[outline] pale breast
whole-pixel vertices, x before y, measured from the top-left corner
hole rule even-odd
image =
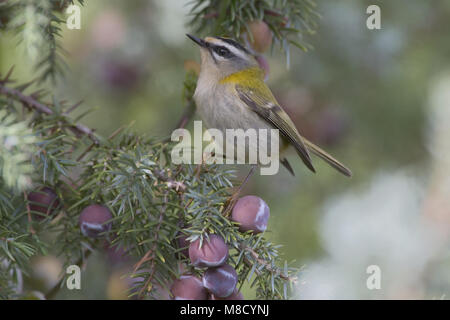
[[[223,86],[219,89],[214,85],[204,83],[200,86],[198,85],[194,96],[197,106],[199,115],[207,128],[214,128],[220,130],[229,143],[233,143],[236,147],[245,143],[245,148],[246,158],[248,158],[248,151],[257,149],[261,152],[267,152],[271,143],[270,132],[274,127],[259,116],[241,101],[235,93],[233,96],[234,88]],[[260,142],[251,139],[246,135],[247,138],[239,140],[234,137],[229,135],[225,135],[227,129],[241,129],[249,133],[248,129],[254,129]],[[267,129],[266,134],[264,134],[258,129]]]

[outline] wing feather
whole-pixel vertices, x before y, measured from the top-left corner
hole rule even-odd
[[[300,157],[305,164],[311,171],[315,172],[307,147],[305,145],[301,136],[296,129],[289,117],[277,103],[270,90],[267,86],[259,87],[259,89],[255,89],[255,87],[249,88],[238,84],[234,86],[236,91],[242,101],[252,110],[265,120],[271,124],[276,128],[279,129],[284,138],[288,140],[295,148]]]

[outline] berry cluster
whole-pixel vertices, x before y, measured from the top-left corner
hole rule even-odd
[[[184,248],[180,253],[181,256],[188,257],[191,265],[197,268],[206,268],[201,279],[194,275],[190,274],[186,274],[175,280],[171,287],[171,294],[174,299],[195,300],[203,300],[208,298],[212,300],[226,299],[227,300],[242,300],[243,296],[237,289],[238,276],[236,271],[231,265],[227,264],[229,253],[228,247],[224,239],[220,236],[216,234],[210,234],[202,240],[198,239],[189,243],[186,236],[179,236],[177,240],[179,248]],[[246,196],[239,199],[233,208],[231,216],[231,220],[237,223],[240,231],[244,232],[259,233],[265,231],[270,213],[267,205],[261,198],[254,196]]]
[[[175,299],[194,300],[203,300],[207,299],[214,300],[242,300],[244,296],[237,290],[238,275],[234,267],[228,264],[229,249],[225,241],[220,235],[210,234],[203,238],[190,242],[186,235],[180,234],[177,238],[177,245],[180,249],[179,259],[188,259],[192,267],[203,269],[202,279],[192,274],[185,274],[174,281],[170,289],[171,296]],[[240,231],[254,234],[264,232],[267,226],[270,210],[266,203],[260,198],[256,196],[244,196],[237,201],[232,210],[230,219],[237,224]],[[79,215],[79,226],[83,235],[92,238],[97,238],[111,230],[113,217],[110,210],[105,206],[98,204],[93,204],[84,208]],[[56,194],[50,187],[43,187],[28,194],[28,203],[31,212],[40,218],[51,217],[60,204]]]

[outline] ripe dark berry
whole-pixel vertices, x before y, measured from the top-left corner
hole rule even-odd
[[[101,233],[111,230],[111,222],[107,222],[113,217],[110,211],[107,207],[97,204],[93,204],[85,208],[81,213],[79,218],[79,222],[82,233],[86,236],[94,238],[99,237]]]
[[[184,275],[177,279],[176,279],[172,285],[170,290],[174,300],[207,300],[208,295],[206,290],[203,286],[202,281],[196,277],[192,275]]]
[[[49,216],[52,215],[59,205],[59,201],[55,192],[51,188],[47,187],[43,187],[36,191],[30,192],[27,197],[29,203],[30,211],[36,213],[38,213]],[[41,217],[43,215],[38,215]]]
[[[245,196],[239,199],[233,208],[231,218],[231,220],[239,223],[239,229],[243,232],[249,231],[253,231],[253,233],[258,233],[262,232],[266,230],[268,221],[270,214],[269,208],[265,202],[259,197],[249,195],[251,196]]]
[[[229,296],[224,298],[222,298],[215,296],[212,293],[210,296],[210,300],[244,300],[244,298],[241,292],[239,292],[236,288],[233,293]]]
[[[261,53],[269,49],[272,43],[272,39],[273,37],[272,32],[268,26],[264,21],[256,20],[249,23],[249,29],[252,35],[251,45],[254,50]]]
[[[224,264],[228,256],[228,248],[224,240],[221,236],[215,234],[211,234],[208,238],[204,238],[201,248],[200,246],[200,239],[193,242],[189,245],[189,257],[193,266],[200,267],[216,267]]]
[[[209,268],[203,276],[203,286],[216,297],[221,298],[229,297],[235,290],[238,278],[237,274],[234,268],[227,264],[216,268]]]

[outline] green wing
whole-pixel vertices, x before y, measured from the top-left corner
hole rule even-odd
[[[265,120],[271,124],[276,128],[279,129],[283,137],[289,141],[295,148],[304,163],[311,171],[315,172],[310,156],[302,138],[289,117],[278,104],[269,88],[265,85],[263,81],[259,81],[254,85],[248,86],[238,85],[240,84],[235,85],[235,90],[242,101],[252,110]]]

